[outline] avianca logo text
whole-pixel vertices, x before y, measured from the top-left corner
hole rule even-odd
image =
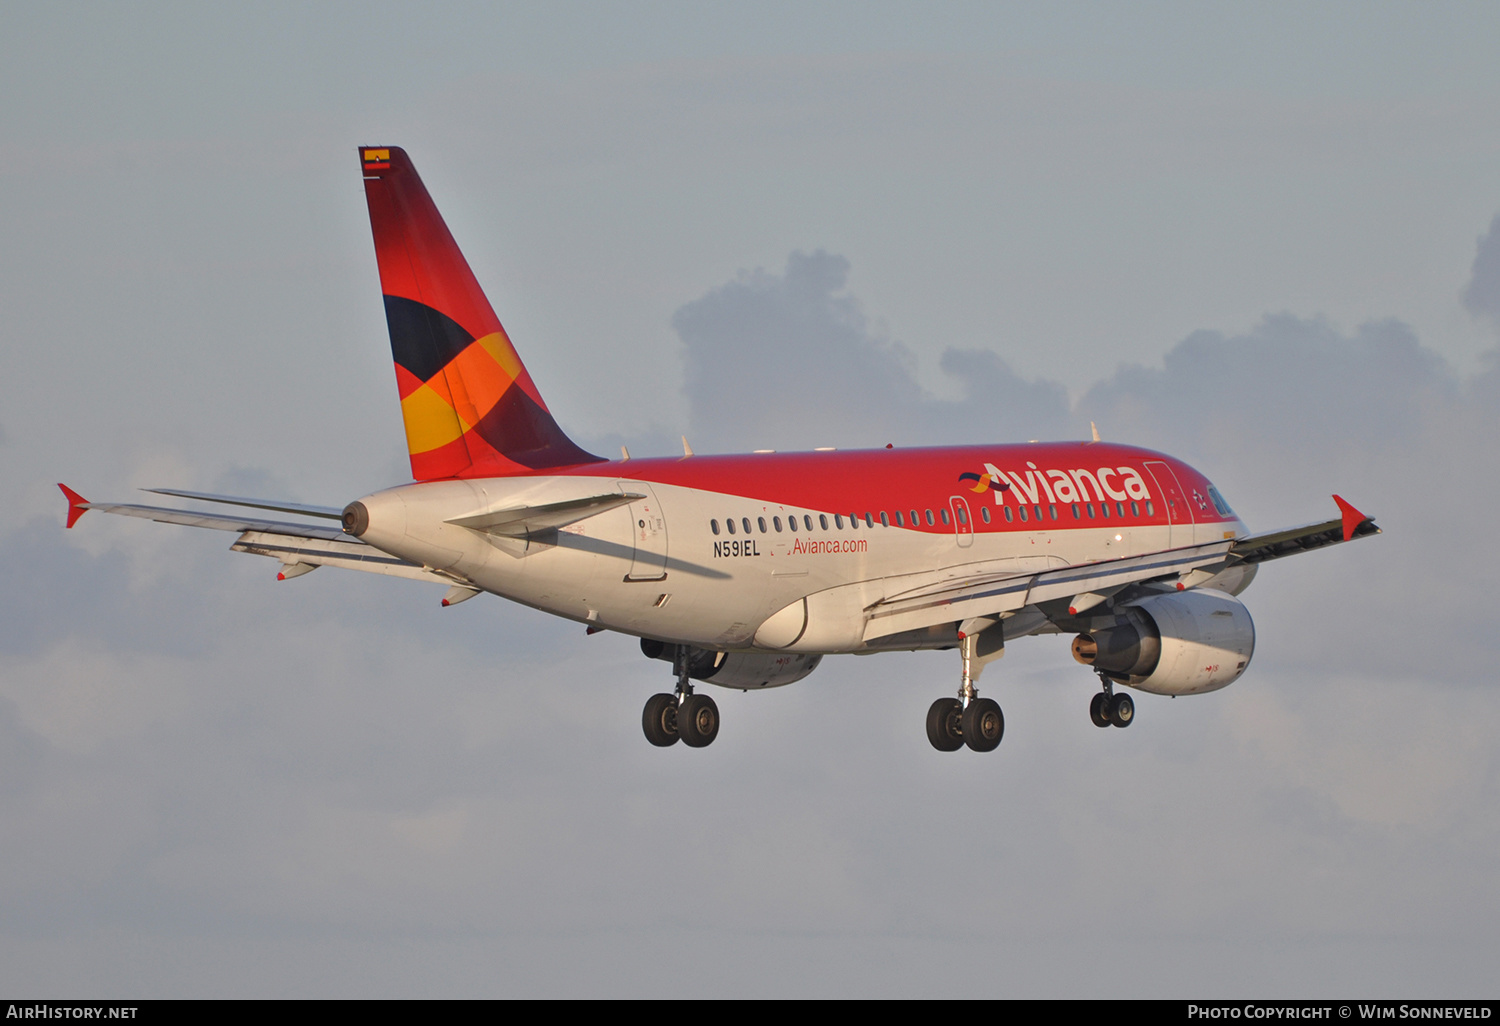
[[[992,464],[985,464],[985,470],[997,481],[1009,481],[1015,488],[992,489],[997,505],[1004,504],[1008,496],[1015,494],[1019,503],[1035,504],[1042,501],[1064,503],[1113,500],[1146,500],[1152,497],[1141,474],[1134,468],[1126,466],[1116,468],[1102,467],[1092,471],[1084,469],[1062,470],[1053,469],[1039,470],[1034,463],[1028,462],[1024,478],[1017,472],[1002,471]]]

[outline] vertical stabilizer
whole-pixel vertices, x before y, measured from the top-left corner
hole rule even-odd
[[[557,426],[404,150],[394,147],[360,147],[361,163],[413,475],[416,480],[497,475],[603,461],[577,447]]]

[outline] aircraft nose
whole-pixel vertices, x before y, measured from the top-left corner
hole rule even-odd
[[[369,513],[363,502],[355,501],[347,505],[343,510],[341,519],[344,532],[357,537],[362,536],[369,527]]]

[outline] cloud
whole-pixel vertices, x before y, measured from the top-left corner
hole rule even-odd
[[[695,444],[704,451],[734,451],[752,448],[805,449],[820,445],[872,448],[891,442],[900,445],[948,444],[985,439],[1077,436],[1062,385],[1021,379],[993,351],[946,349],[939,364],[961,393],[956,401],[932,397],[918,384],[912,352],[871,327],[857,300],[847,293],[848,260],[819,250],[790,255],[783,273],[747,272],[678,310],[672,322],[683,343],[685,383]]]
[[[1267,565],[1246,600],[1268,625],[1287,612],[1302,625],[1271,650],[1263,644],[1256,660],[1290,659],[1312,666],[1322,659],[1330,642],[1343,646],[1341,662],[1378,676],[1401,675],[1460,683],[1482,679],[1500,651],[1479,614],[1483,575],[1500,569],[1488,548],[1468,549],[1461,569],[1446,566],[1434,553],[1464,546],[1482,511],[1500,506],[1500,454],[1490,440],[1493,424],[1500,421],[1500,394],[1494,370],[1464,380],[1405,325],[1391,320],[1367,323],[1346,334],[1325,321],[1279,314],[1241,335],[1198,331],[1169,350],[1159,368],[1125,366],[1081,396],[1079,408],[1115,439],[1134,441],[1182,456],[1212,477],[1254,531],[1332,516],[1329,494],[1336,491],[1375,516],[1388,533],[1348,549]],[[1399,623],[1399,644],[1389,633]]]
[[[1496,326],[1500,328],[1500,213],[1491,222],[1488,232],[1478,239],[1476,255],[1472,266],[1471,277],[1462,294],[1462,300],[1467,309],[1475,315],[1489,318]]]

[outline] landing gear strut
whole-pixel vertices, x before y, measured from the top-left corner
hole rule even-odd
[[[1127,693],[1113,694],[1113,683],[1110,678],[1101,673],[1100,678],[1104,690],[1093,697],[1090,704],[1090,719],[1098,727],[1104,728],[1112,725],[1121,728],[1129,726],[1134,716],[1134,701]]]
[[[668,747],[680,740],[690,747],[701,748],[711,744],[717,735],[720,721],[716,703],[708,695],[694,695],[687,658],[680,654],[675,660],[678,679],[675,694],[662,693],[654,695],[648,700],[643,711],[643,732],[650,743],[659,747]]]

